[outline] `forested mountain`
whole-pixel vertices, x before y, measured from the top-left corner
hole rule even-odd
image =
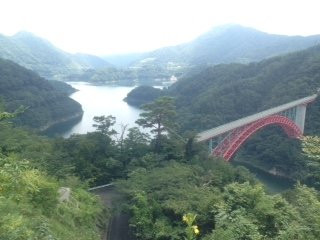
[[[149,64],[156,64],[165,66],[170,65],[172,67],[208,64],[215,64],[236,62],[241,63],[247,63],[260,60],[310,47],[320,43],[320,35],[316,35],[307,37],[278,35],[265,33],[251,28],[231,24],[214,28],[210,31],[200,36],[193,41],[175,46],[161,48],[152,52],[144,54],[135,64],[139,64],[142,59],[150,59]]]
[[[236,25],[227,25],[215,28],[211,31],[200,36],[193,41],[175,46],[162,48],[151,52],[145,53],[129,54],[99,57],[86,54],[70,54],[62,51],[54,46],[46,40],[27,32],[20,32],[10,37],[0,35],[0,57],[11,60],[21,65],[38,73],[39,75],[48,79],[65,80],[81,80],[99,83],[106,83],[123,81],[126,84],[154,84],[158,82],[168,81],[171,75],[179,76],[195,65],[211,65],[234,62],[247,63],[306,48],[317,44],[320,40],[320,35],[306,37],[296,36],[286,36],[269,34],[253,29]],[[112,62],[116,68],[113,67],[108,61]]]
[[[97,56],[93,55],[80,53],[77,53],[72,55],[72,59],[76,62],[80,64],[82,66],[87,69],[94,69],[107,67],[111,67],[114,65],[112,65],[108,62],[107,62],[103,59]]]
[[[45,129],[53,124],[77,117],[82,116],[82,109],[80,104],[68,97],[68,96],[73,90],[67,87],[66,84],[62,83],[51,82],[41,77],[37,74],[8,60],[0,59],[0,94],[2,102],[6,111],[13,112],[21,106],[28,108],[24,112],[17,117],[13,121],[20,125],[24,125],[35,128],[41,129]]]
[[[195,71],[169,88],[167,93],[177,98],[177,105],[182,112],[191,114],[183,117],[186,128],[193,128],[201,129],[210,128],[245,116],[260,111],[315,93],[317,88],[320,87],[320,45],[309,49],[277,57],[246,65],[233,63],[234,64],[223,64],[206,68],[200,71]]]
[[[109,67],[97,69],[90,69],[86,70],[82,73],[78,74],[72,74],[67,77],[68,81],[85,81],[90,82],[94,84],[106,84],[129,85],[144,85],[142,84],[151,85],[160,85],[164,82],[169,80],[170,78],[175,72],[169,71],[165,68],[155,65],[146,66],[137,68],[121,68]]]
[[[54,46],[46,40],[27,32],[20,32],[10,37],[0,35],[0,57],[6,59],[11,60],[25,67],[38,73],[39,75],[48,79],[56,79],[58,80],[72,73],[79,73],[85,70],[100,67],[110,66],[111,65],[99,57],[83,54],[75,54],[73,55],[62,51]]]
[[[275,106],[315,93],[317,88],[320,87],[320,46],[316,46],[305,50],[272,58],[255,63],[245,64],[235,63],[218,65],[191,69],[184,77],[162,93],[175,97],[179,112],[183,113],[182,122],[185,129],[194,129],[201,130],[219,125],[248,115]],[[131,100],[142,103],[145,95],[147,95],[146,89],[143,89],[143,95],[139,93],[137,88],[134,95],[128,94],[128,103]],[[147,100],[152,100],[149,94]],[[156,96],[160,96],[157,92]]]
[[[95,132],[73,135],[69,138],[50,139],[36,135],[8,124],[6,117],[15,117],[0,110],[0,211],[2,218],[0,222],[0,239],[37,239],[90,240],[100,239],[98,227],[104,229],[112,211],[116,221],[124,216],[126,228],[120,228],[134,235],[134,239],[149,240],[177,239],[228,240],[252,239],[256,240],[277,239],[318,240],[320,230],[320,207],[319,191],[320,187],[319,140],[317,145],[312,143],[305,151],[311,153],[295,162],[286,162],[286,168],[299,170],[301,176],[294,178],[314,189],[298,183],[290,190],[282,194],[270,195],[246,168],[233,166],[220,159],[209,157],[205,146],[191,142],[192,138],[182,141],[187,135],[179,136],[174,132],[179,130],[178,122],[185,128],[194,129],[204,119],[208,118],[205,127],[223,120],[223,114],[232,118],[271,106],[313,92],[319,82],[320,46],[308,50],[247,65],[237,64],[220,65],[198,70],[163,93],[151,89],[151,95],[176,95],[177,111],[172,97],[162,97],[145,107],[136,123],[154,133],[153,137],[136,127],[125,129],[118,134],[113,128],[117,120],[111,116],[94,116]],[[7,107],[14,109],[22,103],[30,107],[19,119],[29,114],[27,120],[35,122],[43,117],[36,114],[42,113],[47,116],[58,101],[65,107],[66,93],[57,93],[58,85],[54,87],[36,74],[7,60],[0,60],[0,93]],[[86,191],[88,185],[95,186],[112,182],[115,191],[105,200],[116,204],[111,211],[104,210],[96,197]],[[60,192],[64,189],[71,194],[65,200]],[[280,142],[279,147],[284,146],[290,150],[291,143]],[[150,99],[146,86],[143,90],[146,98]],[[290,157],[294,159],[300,152],[292,152]],[[109,228],[116,228],[112,219]],[[250,154],[247,160],[253,160]],[[279,154],[278,159],[285,158]],[[319,120],[313,119],[318,124]]]
[[[102,58],[116,67],[125,68],[123,67],[128,67],[133,63],[142,58],[145,53],[129,53],[127,54],[108,55],[100,57]]]
[[[197,132],[217,126],[281,104],[289,102],[315,93],[320,86],[320,45],[305,50],[272,58],[255,63],[245,64],[234,63],[230,64],[222,64],[190,71],[186,76],[168,89],[163,91],[160,95],[167,95],[175,97],[178,111],[178,121],[182,131],[190,130]],[[301,177],[304,173],[301,169],[306,167],[301,163],[300,142],[288,138],[277,128],[270,127],[251,138],[237,156],[238,159],[244,160],[256,165],[268,171],[274,167],[282,174],[295,178]],[[318,98],[307,110],[305,133],[320,135],[320,102]],[[134,104],[152,100],[151,94],[155,99],[160,94],[155,91],[148,91],[140,87],[128,95],[127,102]],[[315,182],[312,178],[309,182]]]

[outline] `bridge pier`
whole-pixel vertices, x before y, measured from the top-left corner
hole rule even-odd
[[[296,110],[296,114],[295,121],[294,121],[296,124],[300,129],[303,135],[304,131],[305,119],[306,112],[306,109],[307,105],[305,104],[301,105],[300,105],[295,108],[297,108]]]
[[[212,138],[210,139],[209,140],[208,146],[209,145],[208,147],[209,149],[208,148],[209,152],[209,156],[212,152],[213,148],[213,139]]]
[[[208,141],[209,145],[209,153],[214,155],[223,157],[227,161],[229,161],[241,145],[252,135],[260,129],[271,124],[281,126],[290,138],[299,138],[303,135],[305,122],[306,106],[317,98],[317,94],[315,94],[310,96],[285,104],[248,116],[237,120],[200,133],[197,136],[197,142]]]

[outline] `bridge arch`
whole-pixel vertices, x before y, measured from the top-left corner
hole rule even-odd
[[[219,156],[223,157],[226,161],[230,161],[230,160],[241,146],[245,143],[244,142],[258,131],[263,128],[270,125],[277,125],[283,128],[283,129],[290,138],[300,138],[303,134],[300,128],[293,121],[288,118],[284,116],[278,115],[273,115],[258,120],[235,130],[230,133],[211,153],[215,156]]]

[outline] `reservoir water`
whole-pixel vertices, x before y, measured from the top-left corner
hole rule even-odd
[[[48,131],[48,135],[59,135],[64,137],[68,137],[73,134],[83,134],[94,131],[96,129],[92,126],[94,123],[93,118],[94,116],[109,115],[116,117],[116,123],[113,128],[119,133],[121,130],[121,125],[128,125],[128,128],[136,126],[135,122],[138,118],[141,111],[140,109],[133,107],[124,102],[123,100],[126,96],[134,87],[119,86],[101,85],[98,86],[83,82],[71,82],[70,85],[79,91],[73,93],[70,97],[81,104],[84,112],[82,119],[75,122],[70,122],[58,125]]]
[[[122,100],[126,97],[126,96],[134,87],[102,85],[97,86],[82,82],[71,82],[73,83],[68,83],[78,90],[77,92],[73,93],[70,97],[81,104],[84,112],[82,119],[74,122],[70,122],[58,125],[53,128],[51,128],[47,134],[52,136],[56,135],[66,137],[77,133],[82,134],[96,130],[92,125],[94,123],[93,118],[95,116],[108,115],[112,115],[116,117],[116,124],[113,128],[120,133],[122,125],[128,124],[128,127],[138,126],[134,123],[138,118],[141,110],[131,106]],[[268,192],[273,193],[281,192],[292,187],[294,183],[285,178],[277,177],[248,165],[244,165],[247,168],[265,185]],[[234,165],[243,165],[234,161]]]
[[[254,174],[257,179],[264,185],[267,192],[271,194],[275,194],[283,192],[289,189],[293,188],[296,183],[294,181],[284,177],[274,175],[255,167],[247,163],[234,161],[230,163],[235,166],[242,166],[247,168],[250,172]]]

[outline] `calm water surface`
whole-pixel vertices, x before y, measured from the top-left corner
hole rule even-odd
[[[92,126],[94,116],[111,115],[116,117],[116,124],[113,128],[119,132],[121,129],[121,124],[128,124],[128,127],[136,126],[135,122],[139,116],[141,111],[137,108],[130,106],[125,102],[123,100],[126,96],[134,87],[114,86],[97,86],[82,82],[73,82],[69,85],[79,90],[71,95],[70,97],[81,104],[84,112],[83,116],[80,122],[70,124],[58,126],[59,130],[55,128],[55,132],[62,132],[62,137],[69,137],[70,135],[76,133],[83,134],[96,130]]]
[[[230,163],[236,166],[243,166],[250,170],[250,172],[254,174],[259,181],[264,185],[265,185],[266,191],[271,194],[274,194],[283,192],[294,187],[295,183],[295,182],[287,178],[282,177],[280,176],[276,176],[269,173],[261,170],[250,165],[242,162],[237,162],[235,161]]]
[[[121,129],[121,124],[128,124],[128,127],[138,126],[135,123],[142,111],[134,107],[130,106],[125,102],[123,100],[126,96],[134,87],[112,86],[97,86],[82,82],[71,82],[70,85],[79,90],[70,96],[73,99],[81,104],[84,112],[82,119],[79,121],[58,125],[51,129],[48,135],[59,135],[65,137],[69,137],[70,135],[76,133],[83,134],[96,130],[92,126],[94,116],[108,115],[112,115],[116,117],[116,124],[114,127],[119,133]],[[246,167],[264,184],[270,193],[276,193],[281,192],[292,187],[294,183],[285,178],[277,177],[250,166],[248,165],[244,165]],[[234,161],[233,165],[243,165]]]

